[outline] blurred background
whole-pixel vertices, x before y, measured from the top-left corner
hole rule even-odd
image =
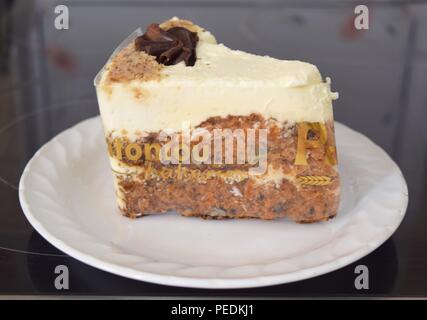
[[[0,247],[29,250],[33,230],[22,216],[17,197],[16,187],[25,164],[38,148],[57,133],[81,120],[98,114],[93,78],[122,39],[139,26],[162,21],[174,16],[191,20],[212,32],[219,41],[232,48],[284,59],[295,59],[307,61],[317,65],[323,76],[332,77],[332,90],[340,92],[340,99],[334,103],[334,113],[337,120],[366,135],[382,147],[399,164],[409,185],[409,210],[404,222],[393,238],[402,275],[397,279],[398,283],[415,282],[410,274],[427,270],[425,229],[427,218],[427,78],[427,1],[379,1],[313,0],[309,1],[249,0],[160,0],[154,1],[84,0],[56,1],[0,0],[0,243]],[[359,4],[368,5],[370,15],[369,30],[355,30],[354,25],[354,7]],[[71,27],[67,30],[58,30],[54,28],[55,6],[64,3],[69,9]],[[54,250],[41,245],[37,250]]]

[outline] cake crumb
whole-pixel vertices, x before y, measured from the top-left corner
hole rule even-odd
[[[134,98],[137,100],[142,100],[148,97],[149,94],[148,91],[142,89],[142,88],[141,88],[136,87],[132,88]]]

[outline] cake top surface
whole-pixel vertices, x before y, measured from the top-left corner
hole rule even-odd
[[[198,41],[195,49],[196,59],[194,66],[187,66],[183,61],[174,65],[163,65],[156,61],[156,57],[136,49],[133,41],[116,54],[106,66],[101,82],[111,84],[133,82],[145,82],[144,85],[158,85],[159,81],[164,85],[191,85],[195,83],[216,86],[219,82],[223,85],[253,86],[259,84],[265,86],[272,85],[284,87],[295,87],[321,83],[322,79],[317,67],[311,64],[299,61],[280,60],[266,56],[260,56],[229,48],[222,44],[218,44],[215,38],[211,33],[187,20],[172,18],[159,25],[161,29],[166,31],[176,27],[181,27],[197,33]]]

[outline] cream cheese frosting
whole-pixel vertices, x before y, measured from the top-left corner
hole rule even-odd
[[[243,116],[258,113],[267,118],[273,118],[278,121],[298,122],[302,121],[315,122],[325,122],[333,119],[332,102],[339,95],[330,91],[330,80],[323,81],[319,71],[316,66],[305,62],[280,60],[265,56],[259,56],[228,48],[222,44],[217,44],[215,38],[207,31],[186,21],[200,37],[196,49],[197,60],[194,66],[188,67],[182,62],[178,64],[159,68],[159,77],[153,77],[146,80],[137,78],[129,81],[109,81],[110,70],[108,63],[97,86],[97,94],[105,132],[114,136],[119,134],[124,128],[131,136],[138,132],[155,132],[165,129],[180,130],[184,122],[194,127],[211,117],[218,116],[239,115]],[[180,25],[181,20],[174,18],[161,25]]]

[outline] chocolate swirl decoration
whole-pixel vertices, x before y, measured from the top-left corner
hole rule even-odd
[[[157,24],[150,24],[144,34],[135,39],[135,46],[136,50],[145,52],[148,54],[156,57],[157,62],[166,65],[174,65],[184,61],[187,66],[194,66],[196,59],[195,47],[198,41],[197,33],[189,31],[188,29],[181,27],[174,27],[165,31]]]

